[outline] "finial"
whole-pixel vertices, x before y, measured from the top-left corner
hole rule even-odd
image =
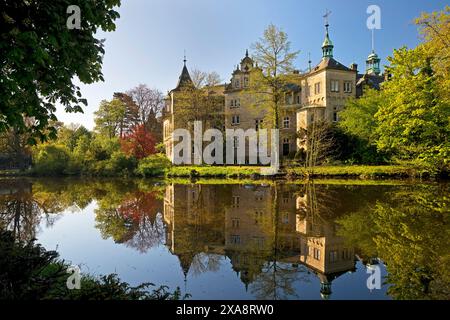
[[[325,25],[327,33],[328,35],[328,31],[329,23],[328,18],[331,13],[331,10],[330,12],[327,8],[324,16],[323,14],[323,16],[325,20]]]
[[[184,50],[184,58],[183,63],[184,61],[184,66],[186,66],[186,61],[187,63],[186,56],[186,50]]]
[[[311,61],[310,52],[308,52],[308,59],[309,71],[311,71]]]
[[[246,49],[246,55],[244,56],[248,57],[249,56],[248,53],[248,49]]]
[[[370,30],[372,31],[372,53],[375,53],[374,46],[374,29]]]

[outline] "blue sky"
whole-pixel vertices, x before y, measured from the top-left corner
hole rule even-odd
[[[277,1],[251,0],[122,0],[122,5],[118,10],[121,16],[117,23],[117,31],[110,33],[99,32],[98,37],[106,39],[106,54],[104,58],[103,73],[106,81],[88,85],[80,84],[84,97],[89,100],[83,114],[66,114],[60,106],[57,115],[60,121],[79,123],[90,129],[94,126],[93,114],[102,99],[111,99],[114,92],[127,90],[141,83],[159,89],[165,93],[175,86],[183,64],[183,53],[186,49],[188,67],[218,72],[224,81],[229,81],[234,66],[239,63],[247,48],[260,37],[268,24],[272,23],[286,31],[294,50],[301,50],[295,65],[299,69],[307,69],[308,51],[314,66],[321,58],[321,44],[324,38],[323,15],[326,9],[330,10],[330,37],[334,44],[334,58],[344,64],[358,63],[360,71],[364,70],[365,60],[371,49],[371,34],[366,25],[368,5],[375,4],[381,8],[381,30],[375,31],[375,48],[384,65],[394,49],[403,46],[414,47],[419,41],[413,19],[424,11],[442,10],[448,2],[441,0],[426,1],[420,0],[344,0],[340,1],[326,0],[281,0]]]

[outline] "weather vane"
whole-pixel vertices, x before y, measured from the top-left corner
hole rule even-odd
[[[327,8],[324,16],[323,14],[323,16],[325,20],[325,26],[327,27],[329,26],[328,19],[328,18],[331,13],[331,10],[330,12]]]

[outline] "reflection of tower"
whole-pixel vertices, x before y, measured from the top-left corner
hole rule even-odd
[[[346,246],[343,238],[336,235],[335,230],[336,226],[334,221],[325,218],[320,215],[325,215],[324,203],[320,205],[316,195],[315,187],[308,185],[306,194],[297,197],[297,231],[300,235],[301,248],[300,253],[300,262],[313,270],[320,280],[320,294],[323,299],[328,299],[332,292],[332,281],[346,272],[355,270],[355,255],[354,248]]]

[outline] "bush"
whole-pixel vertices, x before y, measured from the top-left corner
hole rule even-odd
[[[34,160],[34,164],[33,173],[40,175],[59,175],[64,174],[70,159],[70,154],[67,148],[63,146],[50,144],[44,144],[38,146],[35,151]]]
[[[167,169],[170,168],[171,164],[170,160],[163,154],[156,154],[145,158],[140,161],[138,166],[136,170],[136,174],[144,177],[159,176],[164,175]]]
[[[179,287],[173,292],[168,291],[168,287],[164,286],[149,290],[155,285],[150,283],[144,283],[134,287],[120,280],[115,273],[98,278],[88,275],[81,275],[80,290],[69,290],[66,285],[68,275],[66,271],[69,266],[65,262],[58,259],[59,255],[56,251],[48,251],[39,244],[35,244],[33,240],[26,242],[17,241],[11,232],[0,230],[0,300],[40,300],[44,299],[97,300],[174,300],[189,298],[189,295],[182,296]]]
[[[110,159],[106,163],[106,170],[117,174],[128,175],[133,173],[137,166],[137,159],[134,157],[125,155],[122,151],[117,151],[112,154]]]

